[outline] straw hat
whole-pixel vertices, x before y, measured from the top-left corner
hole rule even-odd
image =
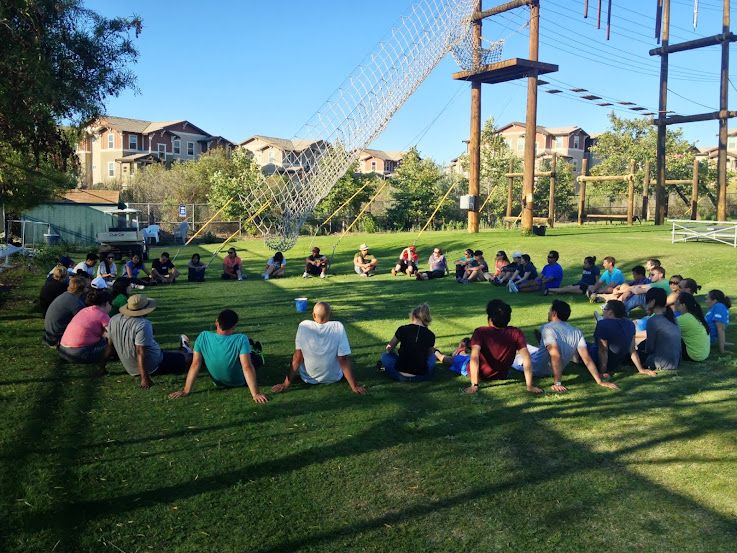
[[[119,312],[126,316],[133,317],[139,317],[144,316],[152,312],[157,306],[157,301],[149,298],[142,294],[137,294],[129,297],[125,306],[120,307]]]
[[[364,243],[359,246],[359,250],[368,250],[369,248],[367,244],[365,243]]]

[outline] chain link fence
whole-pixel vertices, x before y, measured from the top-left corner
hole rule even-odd
[[[195,233],[203,227],[217,211],[208,204],[149,203],[128,203],[129,208],[142,210],[142,226],[157,224],[160,228],[160,232],[163,240],[171,239],[176,228],[183,222],[189,223],[190,235]],[[218,216],[212,221],[198,238],[205,240],[209,237],[220,238],[225,238],[238,231],[241,238],[242,232],[241,220],[226,220]]]

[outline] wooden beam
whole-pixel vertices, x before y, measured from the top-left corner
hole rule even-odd
[[[726,221],[727,160],[727,150],[728,122],[727,118],[719,118],[719,145],[717,167],[717,192],[718,200],[716,217],[718,221]],[[726,111],[728,107],[729,75],[729,47],[730,43],[725,41],[721,45],[720,103],[720,112]],[[723,0],[723,34],[730,34],[730,0]]]
[[[729,32],[680,43],[661,47],[649,50],[649,56],[680,52],[705,47],[721,44],[725,42],[729,43],[737,41],[737,36],[730,32]]]
[[[687,116],[678,116],[662,117],[655,119],[650,119],[648,122],[653,125],[663,126],[693,122],[705,121],[721,119],[725,119],[737,117],[737,111],[730,111],[725,109],[725,110]]]
[[[473,82],[471,93],[471,121],[469,151],[469,195],[477,199],[480,193],[480,148],[481,126],[481,82]],[[479,62],[482,28],[481,21],[473,23],[473,42],[474,46],[473,57],[473,65],[477,66]],[[474,209],[468,211],[468,233],[479,233],[479,217],[478,208],[474,203]],[[476,7],[479,11],[483,0],[477,0]]]
[[[539,0],[514,0],[489,9],[482,11],[478,8],[472,17],[472,22],[480,21],[485,18],[512,10],[521,7],[528,5],[538,4]]]
[[[534,188],[535,150],[537,134],[537,106],[538,84],[538,73],[534,71],[528,79],[527,95],[526,124],[524,155],[523,197],[521,222],[522,228],[530,232],[533,230],[533,217],[534,203],[533,198]],[[529,55],[530,61],[538,62],[539,44],[539,29],[540,7],[538,3],[533,3],[530,8]]]
[[[620,175],[598,176],[579,176],[578,179],[579,182],[595,182],[618,181],[624,181],[629,180],[633,178],[631,174],[624,175]]]

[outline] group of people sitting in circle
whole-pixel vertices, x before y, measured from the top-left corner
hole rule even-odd
[[[480,381],[506,379],[511,369],[523,372],[528,391],[539,392],[531,380],[536,376],[554,376],[553,391],[566,391],[562,383],[563,368],[572,361],[583,363],[598,384],[615,389],[608,376],[629,362],[642,374],[656,375],[655,371],[676,369],[682,360],[699,362],[708,358],[713,344],[723,353],[728,353],[726,337],[731,301],[720,289],[710,290],[705,297],[706,314],[694,297],[701,287],[692,279],[674,275],[669,278],[657,258],[631,268],[632,280],[627,281],[612,256],[605,257],[600,270],[593,255],[584,258],[580,279],[564,287],[558,251],[549,251],[546,265],[538,272],[528,255],[515,251],[511,260],[500,250],[492,272],[480,251],[468,250],[455,264],[458,281],[484,280],[515,292],[536,291],[544,295],[585,295],[590,303],[603,303],[601,313],[595,310],[596,326],[592,342],[587,343],[582,332],[567,323],[572,308],[565,301],[554,299],[548,312],[548,322],[535,332],[539,346],[528,345],[520,328],[510,326],[512,308],[497,298],[487,304],[488,326],[478,328],[449,356],[435,348],[435,336],[429,328],[432,318],[428,304],[419,305],[410,314],[410,323],[396,329],[377,365],[390,378],[407,383],[431,379],[437,363],[470,378],[468,393],[475,392]],[[129,374],[141,377],[141,388],[151,387],[151,375],[189,372],[184,390],[171,395],[179,398],[189,393],[200,369],[205,365],[213,382],[227,387],[247,386],[256,402],[268,401],[256,385],[255,368],[264,363],[260,345],[235,332],[238,315],[227,308],[216,318],[216,333],[202,332],[192,348],[186,335],[180,335],[180,349],[163,352],[154,339],[152,327],[146,316],[156,308],[157,301],[135,292],[157,282],[174,282],[179,274],[165,251],[152,265],[150,274],[135,255],[124,267],[124,276],[119,277],[112,255],[106,256],[95,270],[99,256],[90,253],[84,262],[76,264],[68,257],[60,257],[39,294],[44,318],[44,343],[57,349],[62,360],[77,363],[99,363],[103,373],[109,359],[118,358]],[[350,348],[344,325],[330,319],[333,311],[325,301],[316,303],[311,320],[299,324],[292,363],[284,381],[271,389],[275,392],[286,390],[298,374],[303,381],[311,384],[335,382],[344,377],[354,391],[362,394],[366,390],[357,384],[349,361]],[[391,274],[406,274],[422,281],[449,275],[448,264],[440,248],[434,248],[424,272],[418,271],[416,247],[404,248]],[[364,243],[353,260],[357,275],[373,275],[379,262]],[[316,247],[306,261],[304,276],[325,277],[329,263]],[[232,247],[224,261],[222,278],[242,280],[242,262]],[[285,259],[278,251],[266,264],[264,279],[283,276]],[[195,253],[189,268],[189,278],[194,281],[200,262]],[[637,308],[646,311],[641,318],[626,318]]]

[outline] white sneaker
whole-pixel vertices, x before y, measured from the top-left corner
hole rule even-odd
[[[240,281],[244,280],[243,279],[242,275],[241,277],[240,275],[237,280]]]
[[[309,274],[306,272],[304,272],[302,276],[302,278],[309,278]]]
[[[321,273],[320,276],[320,278],[324,279],[325,277],[325,273]]]
[[[269,280],[269,278],[270,278],[268,274],[264,274],[263,276],[264,280]]]
[[[267,276],[268,275],[264,273],[260,275],[262,278]]]
[[[181,348],[186,350],[188,353],[192,353],[192,349],[191,349],[188,337],[184,334],[180,334],[180,346]]]
[[[603,315],[597,311],[594,311],[594,319],[595,317],[596,321],[600,321],[603,319]]]
[[[143,285],[133,285],[132,287],[133,289],[144,290],[145,288],[145,286]]]
[[[510,281],[508,287],[510,292],[514,293],[518,293],[519,292],[519,288],[518,287],[515,283]]]

